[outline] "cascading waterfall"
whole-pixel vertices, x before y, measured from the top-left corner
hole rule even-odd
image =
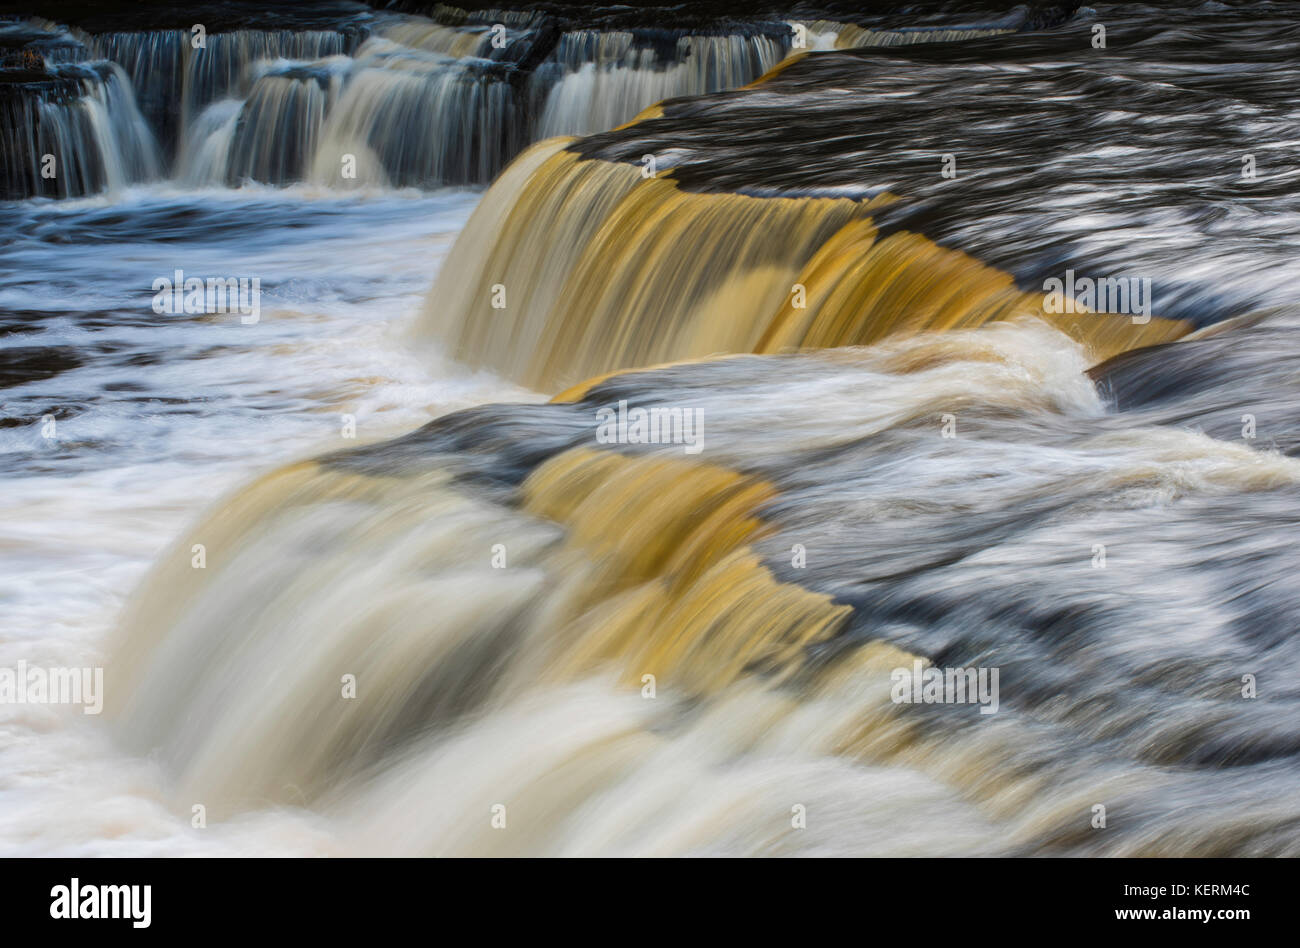
[[[227,99],[209,106],[197,118],[177,160],[176,179],[185,186],[197,187],[225,184],[229,179],[230,153],[244,105],[240,100]]]
[[[384,182],[395,187],[480,183],[491,179],[518,147],[520,131],[514,90],[501,67],[477,58],[453,59],[440,53],[415,50],[374,38],[358,51],[347,86],[320,132],[321,142],[311,166],[313,181],[345,187],[350,180],[343,175],[344,155],[356,157],[356,181]]]
[[[768,35],[672,36],[650,47],[629,33],[574,32],[561,36],[553,51],[522,81],[517,63],[540,37],[527,18],[487,13],[456,26],[411,17],[335,30],[241,30],[208,34],[198,46],[190,30],[132,31],[76,36],[68,56],[108,60],[120,65],[134,86],[142,111],[167,155],[174,155],[175,177],[189,185],[238,184],[244,180],[283,185],[304,179],[341,188],[364,184],[398,187],[488,183],[532,137],[607,128],[666,96],[712,91],[749,82],[780,60],[789,41]],[[490,24],[500,19],[513,25],[505,43],[494,43]]]
[[[430,294],[419,332],[473,365],[488,365],[531,387],[552,390],[607,371],[728,352],[776,352],[794,348],[869,344],[894,333],[976,326],[992,321],[1036,314],[1085,342],[1096,358],[1182,335],[1190,328],[1178,321],[1153,318],[1145,325],[1106,315],[1060,317],[1044,312],[1042,295],[1018,291],[1011,276],[915,234],[899,232],[880,239],[871,218],[891,197],[772,197],[684,192],[667,174],[647,178],[637,166],[581,158],[559,140],[536,145],[504,173],[477,209]]]
[[[793,51],[794,23],[772,21],[696,33],[687,28],[552,29],[542,14],[438,8],[438,20],[394,14],[341,16],[335,28],[217,30],[198,37],[191,29],[82,31],[39,20],[7,27],[50,63],[103,61],[118,64],[130,80],[140,112],[152,131],[171,176],[188,185],[290,184],[302,180],[345,189],[354,186],[429,187],[488,183],[528,143],[553,136],[586,134],[620,125],[657,101],[741,87],[763,76]],[[81,194],[100,189],[119,177],[114,170],[84,171],[93,159],[68,158],[83,168],[63,191],[12,173],[11,193]],[[807,25],[810,47],[880,45],[886,36],[850,23],[822,20]],[[919,29],[896,42],[944,42],[1014,30],[1007,28]],[[129,181],[140,163],[138,142],[130,141],[121,156],[100,156],[121,166]],[[113,101],[119,135],[131,121],[128,107]],[[15,119],[12,129],[30,128],[31,123]]]
[[[176,150],[179,140],[188,136],[203,110],[212,103],[229,98],[245,99],[263,72],[262,63],[282,60],[313,61],[347,53],[356,46],[355,34],[330,31],[248,30],[205,35],[199,48],[191,30],[115,32],[82,36],[92,56],[119,63],[131,78],[142,111],[170,153]],[[259,147],[266,149],[276,147],[301,148],[300,143],[271,138]]]
[[[170,154],[175,148],[187,120],[177,100],[178,91],[185,88],[187,51],[190,47],[190,32],[182,30],[152,31],[119,32],[81,36],[89,56],[114,62],[121,66],[129,77],[141,112],[154,130],[165,153]]]
[[[340,93],[342,82],[339,70],[325,66],[289,63],[269,65],[261,70],[235,121],[224,169],[224,179],[213,182],[235,184],[245,179],[274,184],[286,184],[303,179],[315,154],[325,116]],[[218,105],[212,107],[217,113],[208,121],[221,123],[224,110]]]
[[[352,46],[350,37],[330,31],[279,31],[271,32],[242,30],[234,33],[218,33],[208,37],[207,46],[201,50],[189,49],[182,107],[184,116],[191,116],[210,102],[227,97],[240,97],[249,91],[249,84],[261,77],[256,65],[269,60],[313,61],[347,53]]]
[[[1005,324],[828,353],[731,359],[625,375],[598,385],[573,404],[486,407],[445,417],[408,437],[285,469],[242,492],[165,556],[128,619],[116,659],[119,727],[132,746],[163,750],[186,798],[204,799],[216,814],[272,803],[308,804],[354,827],[353,851],[416,855],[706,853],[1296,854],[1294,772],[1274,765],[1297,752],[1289,692],[1265,706],[1234,699],[1237,670],[1261,658],[1296,665],[1295,648],[1238,634],[1208,603],[1254,570],[1285,571],[1300,464],[1166,425],[1166,408],[1109,414],[1085,373],[1084,351],[1042,324]],[[1002,706],[988,719],[971,708],[891,702],[892,670],[943,655],[949,665],[1003,664]],[[598,409],[621,402],[695,413],[706,462],[670,445],[599,446]],[[1137,564],[1163,562],[1196,574],[1194,602],[1180,601]],[[1252,528],[1211,557],[1204,522],[1246,516]],[[1097,835],[1079,815],[1097,797],[1126,815],[1122,830]],[[1094,536],[1111,537],[1132,569],[1088,570],[1088,549]],[[805,801],[828,821],[812,838],[788,832],[789,800]],[[514,834],[495,838],[483,813],[492,802],[509,806]],[[956,443],[939,436],[939,415],[959,411],[965,432]],[[336,683],[350,674],[368,700],[339,701]],[[1263,596],[1252,609],[1296,608],[1292,597]],[[209,569],[190,568],[191,543],[206,545]],[[1272,345],[1296,345],[1295,329],[1275,328]],[[1064,688],[1070,703],[1039,700]],[[1135,635],[1163,659],[1134,650]],[[1218,628],[1219,646],[1195,651]]]
[[[579,135],[611,128],[629,120],[652,103],[671,97],[703,94],[748,84],[775,66],[790,50],[788,29],[777,35],[681,36],[667,44],[672,53],[666,55],[660,51],[664,43],[644,45],[646,38],[630,32],[608,33],[585,31],[563,35],[551,59],[534,74],[532,82],[543,88],[544,105],[536,122],[534,140],[564,135]]]
[[[316,73],[329,71],[329,56],[340,56],[354,45],[349,34],[326,31],[241,31],[208,35],[197,48],[188,30],[114,32],[94,35],[64,30],[49,22],[33,21],[13,28],[42,59],[45,75],[40,80],[5,83],[7,108],[17,110],[5,126],[15,136],[41,129],[42,143],[23,142],[11,153],[20,157],[7,168],[8,195],[76,196],[162,176],[168,155],[177,152],[176,176],[190,184],[237,182],[245,177],[282,184],[303,178],[325,109],[327,94],[314,95],[309,78],[293,81],[290,60],[323,61]],[[46,180],[39,177],[38,159],[51,152],[68,171]],[[238,128],[228,128],[229,97],[247,98]],[[34,32],[60,41],[36,42]],[[214,102],[215,116],[203,113]]]
[[[155,140],[135,105],[130,83],[121,68],[111,63],[74,63],[50,64],[41,80],[16,84],[0,83],[0,142],[4,147],[4,161],[0,176],[0,197],[10,198],[33,195],[72,197],[154,179],[161,175],[161,161]]]
[[[793,57],[791,23],[641,23],[621,8],[583,25],[554,12],[434,10],[430,18],[364,11],[330,22],[227,24],[195,48],[187,30],[83,32],[35,22],[8,29],[0,95],[6,196],[74,196],[163,176],[203,192],[178,204],[171,186],[130,227],[117,203],[15,203],[37,237],[0,246],[5,272],[56,252],[57,214],[75,214],[74,251],[114,237],[149,260],[254,261],[267,275],[263,322],[149,310],[144,279],[111,306],[76,302],[82,272],[58,259],[71,312],[45,311],[29,286],[0,281],[7,322],[26,338],[6,366],[5,465],[42,472],[116,461],[105,495],[160,471],[178,481],[211,455],[232,465],[190,492],[251,476],[160,552],[104,645],[104,718],[117,745],[161,771],[141,781],[154,820],[187,834],[190,808],[202,802],[215,840],[256,818],[311,822],[318,852],[388,855],[1300,856],[1300,606],[1294,538],[1300,516],[1300,310],[1294,297],[1300,206],[1278,154],[1296,133],[1289,91],[1300,40],[1271,21],[1206,6],[1169,27],[1145,10],[1111,12],[1130,42],[1094,56],[1087,11],[801,22],[814,53]],[[1001,673],[979,701],[901,701],[897,676],[947,668]],[[427,375],[399,386],[405,360],[426,373],[450,358],[478,387],[429,400]],[[1247,181],[1222,170],[1251,141],[1273,176]],[[191,248],[155,223],[190,215],[215,237]],[[189,505],[165,499],[114,522],[125,533]],[[194,427],[215,443],[244,438],[253,462],[200,450]],[[36,441],[46,413],[73,434],[55,446]],[[38,513],[65,502],[62,483],[36,495]],[[160,332],[180,351],[131,349]],[[39,177],[43,154],[58,156],[58,178]],[[1111,815],[1105,833],[1089,822],[1099,801]],[[367,332],[396,345],[364,354]],[[106,323],[120,334],[77,348]],[[269,454],[287,424],[298,441]],[[326,271],[349,268],[343,294]]]

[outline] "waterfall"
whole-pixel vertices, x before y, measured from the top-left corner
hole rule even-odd
[[[255,65],[268,60],[312,61],[345,54],[352,46],[351,37],[331,31],[262,31],[242,30],[231,33],[217,33],[208,37],[206,49],[189,51],[181,105],[186,121],[210,102],[227,97],[242,97],[251,91],[251,87],[261,76]]]
[[[429,295],[420,331],[470,364],[489,366],[527,385],[549,391],[612,370],[729,352],[778,352],[786,349],[870,344],[894,333],[953,328],[1027,316],[1042,317],[1087,343],[1098,359],[1140,345],[1176,338],[1190,329],[1181,321],[1156,318],[1143,325],[1104,315],[1062,317],[1044,312],[1042,295],[1019,291],[1011,276],[911,232],[879,236],[871,218],[891,202],[888,193],[864,200],[845,197],[770,197],[684,192],[670,176],[648,177],[635,165],[580,158],[561,139],[535,145],[500,177],[475,211]]]
[[[9,198],[32,195],[74,197],[154,179],[161,175],[161,162],[156,142],[135,104],[130,84],[123,70],[115,64],[70,62],[49,65],[43,77],[34,81],[0,85],[0,108],[5,160],[0,176],[0,195]]]
[[[6,661],[103,671],[103,717],[44,707],[4,708],[15,779],[1,787],[0,846],[131,852],[291,851],[355,855],[1300,856],[1300,557],[1300,303],[1300,173],[1290,155],[1300,32],[1268,3],[1106,10],[1109,47],[1092,11],[1033,7],[972,19],[944,0],[835,19],[730,21],[696,7],[429,11],[426,17],[353,6],[224,20],[208,33],[116,28],[139,19],[0,22],[0,185],[17,226],[0,247],[0,313],[6,328],[0,458],[8,476],[0,556]],[[236,315],[223,301],[247,284],[257,303]]]
[[[1229,634],[1212,603],[1252,575],[1288,576],[1300,462],[1166,425],[1127,382],[1135,407],[1109,415],[1087,376],[1084,350],[1044,324],[1009,324],[896,339],[868,349],[717,360],[625,375],[594,386],[576,403],[486,406],[446,416],[403,438],[287,467],[226,500],[163,557],[127,615],[113,653],[109,712],[128,747],[161,755],[183,801],[204,800],[211,820],[270,804],[307,805],[350,826],[349,851],[417,855],[833,852],[1178,854],[1294,853],[1298,844],[1282,759],[1295,759],[1292,730],[1271,707],[1235,697],[1236,674],[1286,641]],[[988,718],[972,707],[899,703],[890,696],[897,673],[944,663],[1003,666],[1002,705]],[[619,403],[703,413],[704,458],[667,444],[599,444],[599,410]],[[1128,569],[1088,570],[1090,538],[1123,535]],[[1113,833],[1093,833],[1082,816],[1098,793],[1127,818]],[[789,832],[790,801],[803,802],[828,823],[810,836]],[[955,442],[937,434],[940,414],[958,410],[965,426]],[[494,834],[488,816],[496,804],[508,808],[511,833]],[[1197,577],[1190,586],[1141,567],[1154,562]],[[191,568],[192,545],[205,545],[207,569]],[[1262,620],[1276,602],[1265,595],[1250,606]],[[1187,357],[1219,360],[1218,346]]]
[[[536,72],[532,79],[545,103],[537,120],[533,139],[584,134],[614,127],[633,118],[646,107],[667,98],[708,93],[738,87],[759,78],[785,56],[790,44],[788,35],[681,36],[668,45],[669,53],[660,51],[665,44],[643,45],[644,38],[630,32],[604,33],[590,30],[564,34],[549,62]]]
[[[416,50],[381,39],[371,39],[357,52],[346,87],[336,107],[330,110],[312,166],[312,179],[324,184],[347,185],[341,171],[345,154],[357,155],[361,180],[383,180],[394,187],[481,183],[491,179],[518,146],[517,110],[514,90],[500,67],[483,58],[454,59],[440,53]]]
[[[95,58],[113,61],[122,66],[131,80],[142,111],[170,156],[193,144],[180,141],[191,132],[203,108],[223,98],[243,98],[249,95],[262,70],[258,63],[281,60],[316,60],[345,54],[357,45],[355,33],[317,30],[242,30],[205,36],[200,47],[189,30],[174,30],[113,32],[82,36]]]
[[[753,81],[781,60],[790,47],[789,27],[778,23],[736,28],[736,32],[695,34],[685,30],[555,30],[541,27],[538,16],[506,11],[482,11],[472,15],[441,8],[442,21],[395,14],[340,25],[337,29],[240,29],[197,37],[187,29],[115,31],[90,34],[44,22],[23,26],[22,40],[49,53],[48,58],[113,62],[124,72],[173,176],[182,182],[237,185],[245,180],[282,185],[304,180],[341,188],[357,186],[428,187],[489,183],[530,140],[600,130],[622,123],[660,99],[732,88]]]
[[[244,102],[233,99],[224,99],[209,105],[194,122],[192,131],[178,159],[176,179],[188,187],[221,186],[227,182],[231,151],[240,117],[244,109]]]
[[[84,36],[84,42],[95,58],[111,61],[122,67],[130,79],[141,112],[152,128],[166,154],[171,154],[175,149],[185,121],[177,96],[184,87],[187,55],[190,45],[190,34],[182,29],[152,31],[118,32]]]
[[[756,81],[791,54],[796,24],[773,20],[700,29],[660,27],[566,28],[547,14],[496,10],[469,12],[439,6],[430,18],[398,14],[352,14],[329,29],[314,21],[300,29],[249,27],[197,35],[188,29],[87,32],[37,19],[4,27],[12,43],[36,50],[50,66],[97,61],[117,64],[130,82],[139,111],[158,143],[153,163],[182,183],[239,185],[244,180],[283,186],[305,180],[332,187],[429,187],[488,184],[528,143],[555,136],[588,134],[621,125],[661,100],[733,89]],[[923,26],[885,30],[825,19],[804,24],[811,48],[954,41],[1011,32],[1023,24],[1013,18],[961,27]],[[139,154],[125,153],[100,162],[120,165],[123,173],[79,171],[70,191],[33,183],[11,171],[10,193],[72,194],[98,190],[140,165]]]
[[[346,59],[338,56],[338,62],[306,65],[286,62],[268,63],[258,70],[251,90],[239,113],[230,143],[226,172],[227,183],[235,184],[245,179],[274,184],[286,184],[303,179],[315,154],[325,116],[340,92]]]

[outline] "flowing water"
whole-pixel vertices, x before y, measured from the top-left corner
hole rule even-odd
[[[0,604],[0,666],[104,667],[104,711],[0,702],[0,852],[61,854],[742,855],[1300,855],[1300,597],[1293,579],[1300,493],[1300,307],[1296,307],[1295,66],[1300,27],[1279,5],[1207,5],[1185,12],[1146,7],[807,17],[804,56],[785,15],[664,25],[652,12],[379,14],[357,5],[211,33],[201,53],[183,30],[24,21],[2,28],[6,46],[31,51],[0,85],[8,197],[0,256]],[[900,701],[898,685],[932,667],[998,673],[979,701]],[[194,278],[228,280],[239,306],[213,308]],[[64,172],[40,176],[46,147]]]
[[[0,546],[4,665],[78,666],[102,664],[104,641],[122,601],[160,551],[205,506],[249,476],[308,453],[344,444],[344,424],[352,418],[358,442],[403,432],[444,411],[494,398],[529,397],[492,378],[412,358],[405,329],[435,269],[478,197],[472,192],[336,194],[314,190],[195,191],[157,185],[103,198],[10,205],[16,220],[0,253],[0,297],[5,329],[0,466],[5,482]],[[156,808],[156,792],[118,758],[105,764],[93,716],[69,722],[46,707],[4,705],[3,837],[8,851],[147,851],[151,839],[187,846]],[[153,282],[178,270],[206,277],[247,272],[252,259],[261,278],[260,319],[246,326],[237,314],[155,314]],[[63,802],[51,807],[52,788]]]

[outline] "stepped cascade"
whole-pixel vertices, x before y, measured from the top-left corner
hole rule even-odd
[[[222,0],[209,6],[90,4],[0,18],[0,412],[0,752],[0,852],[64,855],[688,856],[1300,856],[1300,596],[1294,540],[1300,502],[1300,168],[1295,165],[1300,23],[1268,0],[1178,8],[1127,4],[801,3],[742,12],[727,0],[463,9],[408,0],[311,4]],[[93,712],[7,699],[5,670],[18,667],[102,672]]]

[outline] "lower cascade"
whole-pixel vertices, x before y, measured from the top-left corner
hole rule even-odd
[[[138,598],[114,657],[117,725],[130,746],[161,749],[178,776],[180,798],[204,798],[211,814],[276,803],[321,807],[356,828],[360,851],[425,855],[755,853],[1294,853],[1299,842],[1285,794],[1258,795],[1258,780],[1285,782],[1297,747],[1294,722],[1235,698],[1235,669],[1288,650],[1285,638],[1226,633],[1209,653],[1192,644],[1251,617],[1217,617],[1212,603],[1227,590],[1286,573],[1300,465],[1168,425],[1168,409],[1141,404],[1110,413],[1086,373],[1084,349],[1043,324],[1005,324],[818,354],[727,359],[613,377],[574,402],[481,408],[447,416],[404,438],[285,468],[220,506],[170,553]],[[601,409],[619,402],[696,411],[707,423],[702,457],[671,444],[601,445],[595,435]],[[1000,669],[1000,705],[986,719],[972,706],[896,702],[896,670],[938,664]],[[1078,816],[1079,801],[1100,794],[1131,816],[1125,832],[1100,838]],[[788,798],[826,815],[816,832],[796,839],[783,829]],[[491,797],[524,831],[503,838],[479,814]],[[1088,569],[1093,537],[1116,538],[1107,570]],[[1203,818],[1204,806],[1232,799],[1235,830]],[[1195,597],[1169,599],[1168,584],[1194,574]],[[1206,525],[1249,522],[1235,540]],[[957,415],[961,437],[944,439],[942,416]],[[191,569],[192,544],[205,546],[207,569]],[[818,391],[818,412],[808,414],[798,392]],[[1018,467],[1005,472],[998,456],[1014,444]],[[339,700],[339,682],[355,681],[358,700]],[[1252,608],[1294,608],[1267,593]],[[1166,563],[1157,582],[1139,564]],[[1214,364],[1217,344],[1194,357]]]

